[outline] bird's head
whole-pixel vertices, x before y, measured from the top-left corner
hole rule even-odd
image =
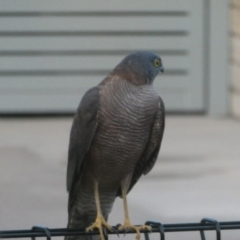
[[[148,84],[152,84],[155,78],[159,72],[164,72],[164,70],[161,58],[157,55],[151,52],[143,51],[145,52],[139,52],[133,53],[127,56],[117,65],[113,71],[113,73],[120,76],[120,77],[132,82],[135,84],[139,85]]]

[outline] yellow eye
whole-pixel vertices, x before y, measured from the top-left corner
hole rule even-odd
[[[160,60],[156,58],[155,60],[154,58],[154,65],[155,67],[159,67],[160,65]]]

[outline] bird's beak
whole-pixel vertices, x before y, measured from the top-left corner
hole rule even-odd
[[[163,65],[162,67],[161,65],[160,70],[163,74],[164,70]]]

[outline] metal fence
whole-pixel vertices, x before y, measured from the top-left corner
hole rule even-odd
[[[240,230],[240,221],[218,222],[217,220],[208,218],[203,218],[200,223],[191,223],[169,224],[163,224],[159,222],[147,221],[145,225],[151,225],[153,233],[159,233],[160,240],[166,240],[166,233],[173,232],[186,232],[199,231],[201,240],[206,240],[204,232],[207,231],[216,231],[216,240],[221,240],[221,231],[228,230],[236,230],[236,229]],[[62,228],[50,229],[46,227],[40,226],[33,226],[31,230],[18,230],[0,231],[0,238],[30,238],[33,240],[37,237],[46,237],[47,240],[51,240],[51,237],[67,236],[86,235],[96,235],[100,233],[97,230],[90,233],[85,232],[85,229],[72,229]],[[127,234],[136,233],[132,230],[126,231],[118,231],[118,225],[112,227],[113,231],[111,232],[105,229],[104,234],[106,240],[108,240],[108,235],[113,234]],[[150,240],[149,233],[145,230],[140,231],[144,234],[146,240]]]

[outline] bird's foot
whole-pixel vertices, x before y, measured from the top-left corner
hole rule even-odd
[[[125,230],[126,232],[130,229],[134,229],[132,230],[136,231],[137,235],[136,233],[136,240],[140,240],[140,239],[141,233],[140,235],[140,230],[145,230],[143,229],[150,231],[151,231],[151,226],[145,225],[140,226],[136,226],[132,225],[130,221],[129,220],[125,220],[124,224],[120,226],[119,226],[118,230]]]
[[[98,215],[95,221],[92,225],[87,228],[86,229],[87,232],[93,231],[96,227],[99,230],[100,234],[100,238],[101,240],[105,240],[103,232],[103,226],[107,228],[110,231],[112,231],[112,227],[107,223],[103,216],[100,215],[99,217]]]

